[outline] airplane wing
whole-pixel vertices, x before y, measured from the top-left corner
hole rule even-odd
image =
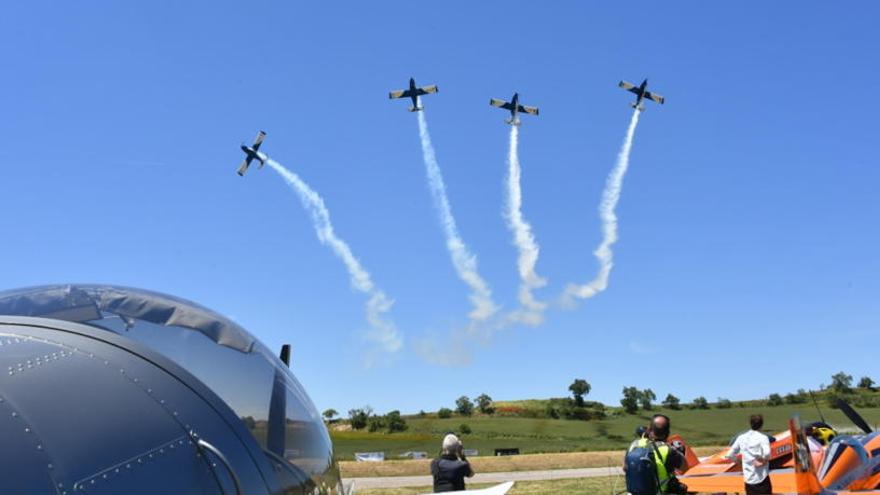
[[[389,98],[392,99],[397,99],[401,98],[410,97],[411,93],[407,90],[396,90],[398,91],[393,91],[389,93]]]
[[[744,489],[744,481],[742,471],[707,475],[689,475],[679,476],[680,480],[687,485],[689,492],[708,493],[742,493]],[[775,493],[797,493],[793,469],[770,470],[770,479]]]
[[[633,90],[638,88],[634,84],[624,81],[620,81],[619,83],[619,87],[624,89],[635,93],[638,94],[638,91]]]
[[[438,87],[435,85],[428,85],[430,86],[426,86],[419,88],[418,89],[418,96],[422,95],[436,93],[438,92]]]
[[[664,97],[658,94],[646,91],[644,95],[645,98],[648,98],[660,104],[664,103],[665,99]]]
[[[514,483],[513,481],[509,481],[495,486],[483,489],[448,492],[449,493],[469,494],[476,495],[503,495],[507,494],[509,490],[513,487]]]
[[[512,104],[503,100],[497,99],[492,98],[491,100],[490,98],[490,105],[495,107],[502,108],[508,110],[512,110]]]
[[[239,176],[243,176],[250,164],[251,160],[250,158],[246,158],[240,165],[237,172]]]
[[[257,151],[261,145],[266,135],[266,133],[262,131],[260,131],[256,138],[252,147],[254,151]]]
[[[534,115],[538,115],[540,110],[536,107],[531,107],[527,106],[519,105],[518,111],[521,112],[530,114]]]

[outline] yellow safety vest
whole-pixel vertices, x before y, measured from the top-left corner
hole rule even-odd
[[[660,492],[664,492],[670,477],[668,472],[665,466],[665,462],[668,458],[669,451],[669,447],[667,444],[660,442],[655,443],[663,443],[656,447],[656,451],[652,448],[656,471],[660,486],[659,487]],[[648,438],[641,438],[635,445],[630,448],[631,451],[634,448],[646,448],[651,447]]]

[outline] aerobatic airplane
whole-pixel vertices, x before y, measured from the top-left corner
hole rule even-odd
[[[511,115],[510,119],[504,121],[509,124],[518,126],[521,123],[517,116],[521,112],[538,116],[540,110],[536,107],[523,106],[519,104],[519,94],[515,92],[510,102],[494,98],[490,99],[490,105],[496,107],[508,110],[510,111]]]
[[[619,87],[629,91],[637,95],[637,99],[631,106],[641,111],[644,110],[644,106],[642,102],[645,97],[660,104],[664,104],[665,98],[658,94],[647,91],[648,80],[647,78],[638,86],[625,81],[620,81]]]
[[[243,176],[254,158],[259,161],[259,168],[262,168],[265,163],[268,159],[267,155],[258,151],[267,133],[261,130],[255,139],[254,143],[251,147],[247,146],[243,143],[241,145],[241,150],[247,155],[241,164],[237,172],[239,176]]]
[[[826,447],[815,438],[816,423],[803,428],[798,418],[791,419],[789,430],[777,435],[771,444],[770,477],[775,493],[797,493],[801,495],[823,495],[851,493],[870,494],[880,494],[880,437],[880,433],[872,431],[862,417],[843,401],[838,401],[837,407],[863,431],[865,435],[840,435],[833,438]],[[721,460],[727,450],[689,469],[681,479],[693,492],[733,493],[742,491],[742,475],[739,465]]]
[[[417,87],[414,78],[410,78],[409,84],[409,88],[405,90],[397,90],[389,93],[389,99],[396,99],[409,97],[412,101],[412,105],[409,109],[410,112],[415,112],[424,109],[418,105],[418,98],[423,95],[430,94],[438,92],[438,87],[435,85],[430,85],[422,87]]]

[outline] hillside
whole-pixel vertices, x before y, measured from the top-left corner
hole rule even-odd
[[[546,400],[496,402],[499,413],[491,416],[481,415],[440,419],[433,415],[406,417],[408,431],[397,433],[370,433],[366,431],[331,431],[337,458],[351,460],[355,452],[384,451],[387,459],[392,459],[407,451],[424,451],[434,455],[444,434],[450,431],[458,432],[464,423],[472,430],[470,434],[461,435],[466,447],[479,450],[481,455],[492,455],[495,448],[519,448],[522,453],[539,453],[612,450],[624,449],[630,442],[636,427],[647,423],[652,413],[661,412],[671,417],[674,433],[681,434],[690,445],[726,445],[733,436],[747,428],[748,414],[759,413],[765,416],[765,430],[772,432],[786,429],[789,416],[797,413],[806,421],[819,420],[818,413],[812,404],[783,405],[772,407],[757,402],[738,404],[726,409],[684,410],[672,410],[661,408],[629,414],[609,408],[607,419],[586,421],[530,417],[545,409]],[[840,411],[823,405],[822,412],[829,423],[843,430],[854,431],[854,427]],[[858,411],[872,425],[880,424],[880,407],[859,407]],[[507,416],[518,409],[520,416]]]

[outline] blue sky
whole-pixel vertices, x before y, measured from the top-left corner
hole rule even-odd
[[[71,281],[116,283],[162,291],[197,301],[236,319],[273,348],[292,343],[294,370],[320,408],[435,409],[462,395],[514,399],[564,395],[575,376],[593,383],[592,398],[615,404],[624,385],[653,388],[660,396],[749,398],[827,383],[836,370],[879,378],[880,366],[864,351],[878,337],[880,281],[876,141],[878,63],[874,2],[628,2],[459,2],[432,3],[320,2],[19,2],[8,6],[0,22],[4,75],[0,100],[0,156],[6,164],[0,190],[3,288]],[[426,115],[461,235],[479,259],[480,271],[505,309],[516,308],[516,253],[502,216],[508,128],[487,99],[520,93],[524,103],[541,107],[540,117],[525,116],[520,134],[524,211],[542,249],[536,270],[550,282],[537,296],[554,298],[568,282],[584,283],[598,268],[591,252],[601,239],[596,207],[630,117],[629,95],[615,87],[620,78],[636,82],[647,76],[668,103],[649,106],[639,124],[619,209],[620,233],[609,289],[571,311],[552,310],[539,328],[512,326],[475,348],[471,366],[448,368],[427,364],[412,351],[412,341],[433,334],[442,340],[466,323],[468,295],[450,263],[425,181],[415,116],[386,92],[403,87],[410,76],[441,91],[425,99]],[[269,133],[263,150],[302,176],[327,202],[336,230],[395,304],[391,316],[407,340],[403,352],[365,369],[363,295],[351,289],[344,267],[315,237],[307,213],[281,179],[268,168],[238,178],[239,142],[251,140],[260,128]]]

